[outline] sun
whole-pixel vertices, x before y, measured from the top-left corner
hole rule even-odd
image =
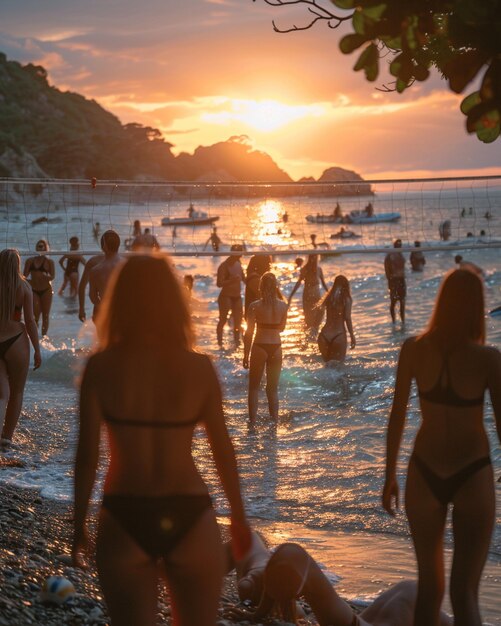
[[[206,121],[225,125],[237,121],[262,132],[272,132],[292,122],[305,117],[322,115],[323,109],[319,104],[307,105],[289,105],[273,100],[249,100],[233,99],[228,101],[226,110],[215,113],[206,113],[202,118]]]

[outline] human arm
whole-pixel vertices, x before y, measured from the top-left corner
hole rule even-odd
[[[299,288],[303,280],[303,276],[301,273],[300,276],[293,288],[288,298],[287,303],[289,305],[294,295]]]
[[[351,298],[347,298],[345,305],[345,323],[349,333],[351,342],[350,345],[351,349],[354,349],[356,345],[356,339],[354,333],[351,314],[352,308],[352,303]]]
[[[28,258],[25,263],[23,273],[24,277],[28,277],[31,271],[32,259],[33,258]]]
[[[247,522],[240,489],[240,483],[234,449],[226,425],[223,411],[221,391],[214,367],[207,357],[206,364],[207,372],[205,378],[208,383],[208,393],[202,410],[201,419],[204,424],[218,475],[231,510],[231,529],[233,552],[234,556],[237,561],[244,557],[250,547],[251,541],[250,529]]]
[[[249,364],[249,357],[253,339],[256,321],[256,303],[252,303],[249,307],[247,317],[247,326],[246,331],[244,337],[244,346],[243,367],[248,370]]]
[[[399,509],[399,490],[396,478],[396,467],[405,421],[412,380],[412,354],[415,338],[409,338],[402,346],[398,362],[393,403],[388,424],[387,437],[387,446],[385,480],[382,497],[382,503],[385,510],[391,515],[395,515],[395,508]]]
[[[318,275],[322,285],[325,291],[328,292],[328,287],[325,281],[322,269],[319,266],[318,269]]]
[[[74,480],[74,528],[72,548],[72,561],[75,566],[83,566],[85,563],[81,555],[87,551],[87,538],[86,521],[89,502],[95,480],[99,455],[100,428],[102,415],[96,387],[95,357],[88,361],[83,377],[80,392],[79,436],[75,461]]]
[[[85,305],[85,295],[87,284],[88,284],[91,265],[90,263],[85,265],[78,287],[79,312],[78,316],[81,322],[85,322],[86,318]]]
[[[65,269],[64,261],[67,259],[67,255],[63,255],[63,256],[59,258],[59,264],[64,271]]]
[[[490,360],[487,375],[487,386],[490,396],[495,420],[498,439],[501,444],[501,353],[496,348],[489,348]]]
[[[41,364],[41,356],[39,343],[38,330],[34,317],[33,308],[33,300],[32,289],[28,283],[24,282],[23,287],[23,316],[26,329],[34,350],[34,368],[35,370],[39,368]]]
[[[54,280],[55,276],[55,265],[53,260],[51,259],[47,259],[48,261],[49,270],[47,273],[49,280],[50,281]]]

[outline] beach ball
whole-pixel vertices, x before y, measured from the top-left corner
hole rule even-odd
[[[61,576],[51,576],[44,581],[40,594],[40,598],[42,602],[61,605],[75,597],[76,593],[74,586],[70,580]]]

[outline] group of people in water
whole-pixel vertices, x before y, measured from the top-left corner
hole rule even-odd
[[[75,462],[74,525],[72,552],[74,565],[82,565],[91,548],[87,530],[89,504],[99,462],[102,425],[107,429],[109,456],[95,546],[99,578],[113,626],[153,626],[157,620],[159,579],[166,579],[176,626],[215,626],[223,576],[236,565],[240,597],[254,603],[250,611],[236,607],[230,616],[235,619],[262,619],[276,609],[288,622],[297,620],[297,598],[304,595],[321,626],[444,626],[453,622],[441,610],[444,588],[443,544],[448,506],[453,506],[454,551],[450,587],[455,626],[481,626],[478,590],[495,518],[494,477],[483,417],[485,391],[490,394],[498,435],[501,441],[501,353],[485,344],[483,279],[469,268],[452,270],[444,278],[426,331],[404,342],[398,362],[394,396],[388,427],[385,480],[382,489],[382,506],[393,516],[400,502],[397,468],[412,380],[417,383],[422,419],[407,470],[405,506],[418,563],[417,582],[403,582],[384,593],[358,616],[336,593],[318,565],[300,545],[284,544],[271,553],[262,543],[247,519],[234,448],[226,427],[221,390],[212,360],[194,349],[192,322],[184,287],[166,257],[145,249],[123,260],[118,254],[120,239],[112,230],[101,235],[102,254],[88,260],[78,290],[84,295],[89,283],[97,334],[96,347],[86,364],[81,383],[78,443]],[[275,419],[278,414],[277,386],[281,363],[280,333],[286,325],[287,309],[268,259],[253,259],[244,275],[237,248],[218,269],[219,305],[218,341],[230,310],[234,319],[233,331],[237,339],[243,314],[239,285],[244,281],[249,290],[245,311],[244,367],[249,367],[249,415],[256,418],[258,385],[266,367],[269,413]],[[0,412],[3,449],[10,445],[21,408],[32,343],[36,369],[41,363],[32,289],[21,272],[19,252],[13,249],[0,251]],[[340,275],[329,289],[314,254],[301,269],[289,301],[302,283],[306,325],[320,324],[318,310],[327,309],[327,319],[318,339],[323,358],[345,356],[348,333],[354,347],[349,281]],[[231,511],[231,546],[223,546],[209,492],[192,456],[192,438],[197,427],[205,428],[220,481]],[[53,273],[53,266],[35,259],[39,272]]]

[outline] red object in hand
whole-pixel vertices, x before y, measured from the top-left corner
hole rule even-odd
[[[92,177],[91,180],[91,185],[93,189],[95,189],[97,184],[97,179],[96,177]]]
[[[244,558],[250,549],[252,541],[251,529],[246,521],[236,521],[232,520],[231,522],[230,529],[232,541],[232,551],[234,559],[238,562]]]

